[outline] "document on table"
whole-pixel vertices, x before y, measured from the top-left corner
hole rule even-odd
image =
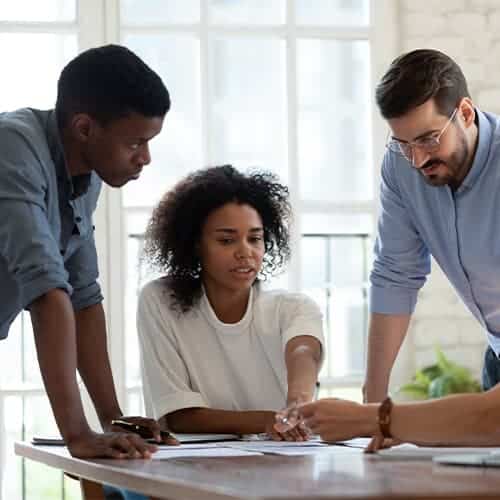
[[[175,436],[180,443],[198,443],[232,441],[239,439],[239,436],[235,434],[214,434],[194,433],[190,434],[184,433],[175,433]],[[32,440],[32,444],[37,445],[53,445],[64,446],[65,444],[63,439],[59,436],[33,436]],[[147,440],[156,444],[158,444],[152,440]]]
[[[354,438],[352,439],[343,441],[339,441],[334,443],[336,445],[340,445],[349,447],[360,448],[366,448],[371,441],[372,438]]]
[[[342,453],[347,452],[359,452],[353,448],[349,449],[344,446],[333,446],[317,441],[294,442],[269,440],[265,441],[261,441],[251,442],[240,442],[224,443],[224,446],[228,446],[236,449],[259,452],[265,454],[270,454],[288,456],[297,456],[312,455],[329,451],[333,451]]]
[[[158,449],[202,449],[217,448],[225,445],[222,443],[218,443],[214,442],[214,443],[199,442],[197,443],[181,443],[181,445],[177,445],[157,444]]]
[[[334,453],[335,455],[358,454],[363,452],[358,448],[342,446],[329,445],[322,447],[306,446],[284,447],[275,447],[263,446],[254,450],[266,454],[270,454],[284,456],[304,456],[324,454]]]
[[[252,456],[262,455],[263,454],[255,451],[241,450],[234,448],[219,446],[197,447],[187,447],[184,445],[179,446],[161,447],[157,452],[152,455],[152,460],[163,460],[177,458],[212,458],[229,457]]]

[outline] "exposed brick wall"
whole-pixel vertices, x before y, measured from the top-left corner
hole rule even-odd
[[[434,48],[444,51],[459,63],[468,81],[473,101],[482,109],[500,114],[500,0],[399,0],[397,4],[400,53],[417,48]],[[398,359],[391,381],[391,387],[394,389],[409,379],[417,367],[421,367],[434,361],[434,345],[439,343],[449,357],[469,367],[479,378],[482,365],[482,358],[485,346],[485,336],[479,325],[460,300],[437,265],[433,262],[433,271],[427,283],[421,291],[408,338]]]

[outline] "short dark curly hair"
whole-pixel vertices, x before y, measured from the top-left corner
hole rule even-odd
[[[251,206],[258,212],[262,220],[264,231],[265,254],[259,278],[264,280],[279,273],[290,258],[290,238],[291,208],[288,188],[278,182],[277,176],[269,172],[255,171],[243,174],[230,165],[223,165],[197,171],[187,176],[165,194],[153,212],[146,229],[143,257],[156,270],[165,274],[165,283],[169,288],[173,302],[173,307],[181,312],[187,312],[201,296],[201,264],[196,249],[200,239],[203,226],[210,213],[228,203],[234,202]]]
[[[135,112],[149,118],[165,116],[171,105],[169,93],[159,75],[154,71],[132,51],[123,46],[111,44],[86,50],[70,61],[63,69],[58,81],[57,99],[55,108],[59,126],[65,127],[73,115],[86,112],[102,125],[104,125]]]

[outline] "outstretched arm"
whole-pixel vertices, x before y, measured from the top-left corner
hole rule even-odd
[[[288,390],[287,399],[287,405],[298,403],[308,402],[313,399],[318,375],[321,365],[321,345],[318,339],[314,337],[306,335],[302,335],[293,338],[287,343],[285,353],[285,361],[287,369]]]
[[[394,404],[391,414],[390,432],[395,439],[420,445],[431,446],[445,445],[458,446],[500,446],[500,432],[498,428],[498,422],[500,418],[500,387],[496,387],[484,393],[455,395],[423,402]],[[302,406],[300,410],[302,416],[313,431],[319,433],[323,439],[332,442],[358,437],[379,435],[378,414],[379,404],[360,404],[343,400],[325,399]]]

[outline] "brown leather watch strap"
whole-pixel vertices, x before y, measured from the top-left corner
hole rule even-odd
[[[391,417],[391,413],[393,405],[392,399],[390,397],[386,397],[380,405],[378,411],[378,420],[380,431],[384,438],[392,439],[392,435],[390,431]]]

